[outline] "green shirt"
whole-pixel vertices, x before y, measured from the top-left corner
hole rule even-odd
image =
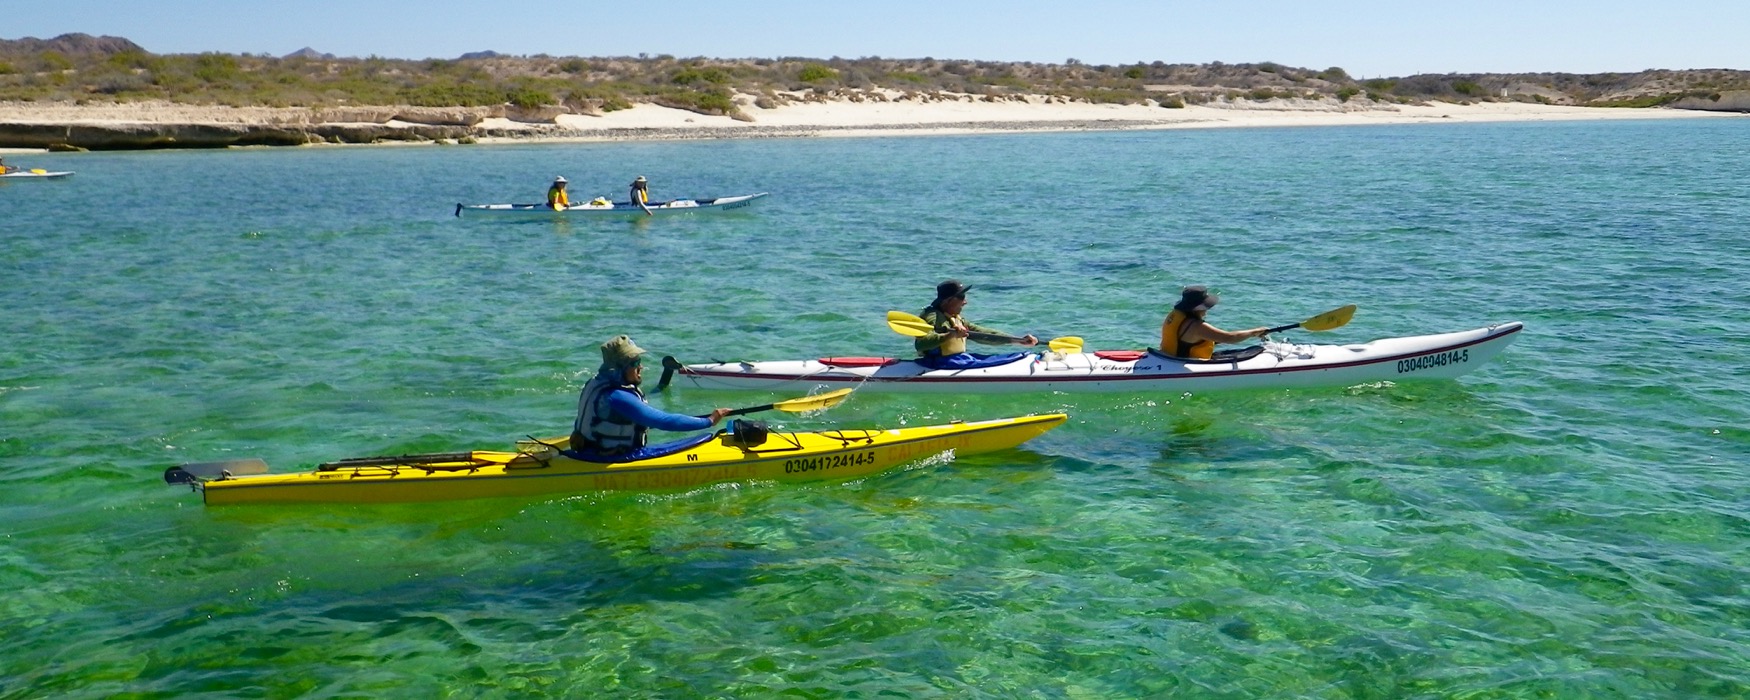
[[[948,338],[947,333],[952,330],[951,317],[935,306],[929,306],[917,315],[935,328],[935,332],[918,337],[914,341],[914,347],[921,357],[930,351],[939,349]],[[959,316],[960,324],[973,334],[1007,335],[998,330],[977,325]],[[969,337],[968,339],[987,344],[1004,344],[988,338]]]

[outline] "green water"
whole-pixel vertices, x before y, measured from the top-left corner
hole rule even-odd
[[[1398,126],[911,138],[18,155],[17,165],[79,171],[72,179],[0,186],[0,697],[717,697],[1678,698],[1750,696],[1749,286],[1750,121]],[[1528,330],[1500,356],[1461,380],[1202,395],[893,396],[860,394],[821,415],[766,414],[785,428],[893,426],[1063,410],[1071,422],[1015,451],[922,463],[851,483],[725,485],[677,494],[589,494],[421,505],[209,508],[159,475],[175,463],[260,456],[284,471],[346,456],[508,447],[517,437],[563,433],[602,339],[625,331],[646,348],[692,361],[905,353],[882,313],[920,308],[945,276],[974,285],[967,317],[1012,332],[1082,336],[1099,349],[1149,345],[1181,284],[1220,288],[1219,326],[1286,324],[1349,302],[1361,307],[1349,326],[1295,341],[1354,342],[1524,320]],[[650,176],[655,198],[773,192],[751,212],[621,223],[452,219],[455,202],[533,201],[562,173],[577,199],[620,193],[635,174]],[[654,400],[670,411],[749,405],[789,396],[679,389]]]

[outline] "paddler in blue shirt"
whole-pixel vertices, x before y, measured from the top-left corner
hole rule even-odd
[[[648,205],[649,196],[648,191],[648,182],[645,176],[640,175],[630,184],[629,197],[630,201],[639,207],[649,216],[654,216]]]
[[[668,413],[649,406],[639,388],[642,379],[641,356],[646,352],[625,335],[619,335],[601,345],[603,363],[596,374],[584,387],[580,395],[578,413],[571,436],[570,451],[587,461],[610,462],[628,461],[666,454],[665,448],[685,446],[692,438],[655,445],[647,445],[647,430],[691,431],[708,429],[722,420],[732,409],[718,408],[705,417]]]
[[[1031,334],[1015,339],[997,330],[976,325],[960,316],[966,305],[966,293],[971,287],[950,278],[937,286],[935,300],[918,315],[933,326],[934,332],[918,337],[914,340],[914,347],[919,354],[918,363],[936,369],[962,369],[985,366],[1011,361],[1014,357],[979,355],[966,352],[966,341],[970,338],[983,344],[1032,346],[1037,344],[1037,338]]]
[[[1218,303],[1219,296],[1208,292],[1205,286],[1188,286],[1183,288],[1181,298],[1164,320],[1161,329],[1161,352],[1171,357],[1191,359],[1211,359],[1217,343],[1230,344],[1264,336],[1268,331],[1266,327],[1230,332],[1212,326],[1205,319],[1208,310]]]
[[[547,193],[547,203],[550,208],[556,211],[563,210],[569,207],[569,202],[566,190],[568,180],[562,176],[557,176],[551,185]]]

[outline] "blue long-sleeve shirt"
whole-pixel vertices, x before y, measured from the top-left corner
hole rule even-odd
[[[707,418],[665,412],[653,407],[631,392],[623,390],[615,390],[608,395],[607,402],[611,410],[643,427],[668,431],[688,431],[708,429],[712,426],[711,421]]]

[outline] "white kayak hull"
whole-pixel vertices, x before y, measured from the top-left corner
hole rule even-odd
[[[65,178],[74,175],[73,171],[19,171],[15,172],[0,174],[0,178],[11,180],[54,179]]]
[[[930,370],[910,361],[887,360],[887,364],[875,364],[884,358],[823,358],[816,360],[691,364],[678,369],[675,379],[693,387],[711,389],[790,390],[813,386],[855,387],[859,390],[914,393],[1021,393],[1036,392],[1103,393],[1186,392],[1355,385],[1368,382],[1452,378],[1465,374],[1486,362],[1516,339],[1524,324],[1509,322],[1467,331],[1377,340],[1360,345],[1301,345],[1267,342],[1264,352],[1240,361],[1197,362],[1170,358],[1151,352],[1041,353],[995,367],[961,370]]]
[[[458,204],[454,214],[459,217],[466,213],[470,215],[486,215],[531,218],[598,218],[619,219],[745,209],[769,193],[697,199],[682,199],[650,203],[648,216],[643,209],[628,201],[599,205],[587,203],[574,204],[564,210],[556,210],[544,204],[488,204],[474,205]]]

